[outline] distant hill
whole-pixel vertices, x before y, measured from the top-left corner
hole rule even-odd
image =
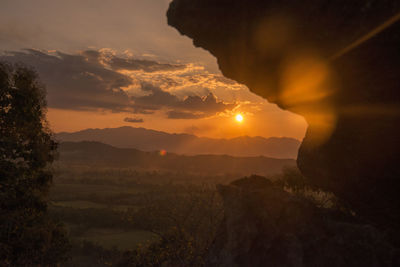
[[[94,129],[83,130],[78,132],[69,133],[63,132],[56,135],[59,140],[76,142],[79,141],[95,141],[100,142],[121,148],[135,148],[144,151],[154,151],[163,149],[170,152],[187,155],[198,155],[205,154],[242,156],[246,157],[251,156],[264,156],[276,158],[297,158],[298,149],[300,145],[300,141],[292,138],[279,138],[275,137],[269,138],[245,136],[231,139],[216,139],[199,137],[187,134],[172,134],[143,128],[123,127],[118,128]]]
[[[252,174],[267,175],[271,175],[279,173],[286,166],[295,166],[295,160],[291,159],[275,159],[261,156],[259,157],[236,157],[224,155],[205,155],[187,156],[170,153],[163,155],[157,152],[144,152],[136,149],[122,148],[118,148],[98,142],[67,142],[61,143],[59,149],[60,155],[59,162],[64,164],[79,165],[79,166],[128,168],[139,169],[195,173],[212,174],[227,174],[225,173],[248,175]]]

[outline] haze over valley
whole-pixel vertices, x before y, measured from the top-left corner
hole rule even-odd
[[[245,136],[228,139],[218,139],[199,137],[188,134],[174,134],[142,128],[127,127],[98,129],[90,129],[69,133],[63,132],[56,135],[57,139],[63,142],[93,141],[100,142],[120,148],[133,148],[145,151],[156,151],[165,150],[168,152],[187,155],[212,154],[219,155],[227,155],[245,157],[251,157],[262,156],[274,158],[291,159],[296,159],[300,141],[292,138],[278,137],[272,137],[268,138],[260,137],[251,137]]]

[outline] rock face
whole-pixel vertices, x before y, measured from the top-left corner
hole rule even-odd
[[[399,230],[400,220],[400,164],[400,24],[399,20],[400,0],[345,0],[329,1],[311,0],[303,1],[281,0],[173,0],[168,11],[168,22],[181,33],[193,39],[194,45],[206,49],[217,58],[220,69],[224,75],[248,86],[250,90],[285,109],[303,115],[310,126],[299,152],[298,165],[301,170],[315,185],[332,192],[347,202],[358,215],[383,228]]]
[[[216,243],[211,247],[208,266],[321,266],[397,266],[396,251],[382,237],[374,227],[357,223],[353,221],[339,220],[328,213],[325,213],[306,200],[294,196],[273,185],[270,181],[258,176],[254,176],[236,181],[226,186],[219,186],[219,191],[222,196],[225,210],[225,217],[216,239]]]

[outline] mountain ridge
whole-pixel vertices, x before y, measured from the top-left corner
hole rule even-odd
[[[300,145],[300,141],[296,139],[287,137],[274,137],[266,138],[259,136],[254,137],[244,136],[227,139],[226,138],[220,139],[205,137],[198,137],[194,135],[185,133],[168,133],[160,131],[138,127],[123,126],[116,128],[91,128],[75,132],[61,132],[56,134],[56,138],[63,142],[68,141],[74,142],[85,141],[94,141],[103,143],[120,148],[135,148],[144,151],[148,151],[165,150],[169,152],[185,155],[200,155],[204,154],[219,155],[229,155],[241,157],[246,157],[263,156],[275,158],[296,158],[298,149]]]
[[[262,156],[256,157],[236,157],[228,155],[195,155],[191,156],[172,153],[147,152],[132,148],[119,148],[103,143],[91,141],[84,141],[80,142],[62,142],[59,146],[59,163],[70,165],[99,167],[128,168],[148,170],[169,171],[193,173],[212,174],[221,174],[232,173],[240,175],[248,175],[252,174],[267,175],[272,175],[280,173],[286,167],[294,167],[296,164],[294,159],[279,159]]]

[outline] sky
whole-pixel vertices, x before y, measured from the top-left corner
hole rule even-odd
[[[186,133],[215,138],[231,138],[239,136],[283,136],[303,139],[307,125],[302,117],[283,110],[250,92],[246,87],[222,76],[214,57],[204,50],[193,46],[192,41],[167,25],[166,12],[168,8],[169,0],[25,0],[0,0],[0,60],[25,63],[35,68],[47,90],[48,113],[47,118],[53,131],[76,131],[88,128],[108,128],[124,126],[141,127],[173,133]],[[244,120],[240,123],[234,119],[237,114],[242,114]]]

